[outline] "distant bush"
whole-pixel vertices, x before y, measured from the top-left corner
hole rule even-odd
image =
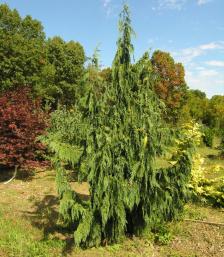
[[[204,142],[206,146],[211,147],[213,146],[214,133],[213,129],[206,127],[204,127],[203,130],[203,142]]]
[[[30,89],[24,87],[19,89],[6,92],[0,96],[0,164],[9,167],[20,166],[18,167],[26,168],[40,165],[42,163],[37,160],[37,155],[42,156],[45,147],[40,142],[36,141],[37,136],[41,135],[44,131],[46,127],[46,114],[41,110],[40,101],[31,99]]]
[[[221,141],[220,145],[221,151],[221,156],[224,157],[224,128],[221,132]]]

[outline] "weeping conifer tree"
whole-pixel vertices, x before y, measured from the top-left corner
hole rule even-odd
[[[136,64],[134,70],[131,61],[131,55],[133,48],[131,41],[132,30],[128,7],[125,5],[121,14],[119,25],[120,33],[117,45],[117,51],[113,62],[112,73],[113,77],[111,85],[104,86],[104,91],[95,90],[103,84],[98,74],[97,67],[93,64],[85,76],[82,87],[84,93],[79,103],[72,112],[64,110],[56,112],[52,117],[52,125],[45,142],[55,154],[53,160],[57,173],[57,182],[60,201],[60,213],[64,223],[74,228],[74,240],[76,245],[89,247],[99,245],[103,243],[112,243],[120,241],[127,234],[140,234],[148,226],[173,218],[182,206],[184,201],[187,179],[189,175],[191,166],[190,155],[185,154],[177,160],[176,166],[166,170],[154,171],[154,159],[162,152],[163,146],[162,142],[167,138],[167,132],[161,119],[161,112],[163,106],[152,90],[153,78],[151,71],[146,69],[146,55]],[[83,201],[76,192],[74,192],[68,182],[66,175],[66,168],[69,164],[78,174],[78,181],[88,181],[90,189],[89,201]]]

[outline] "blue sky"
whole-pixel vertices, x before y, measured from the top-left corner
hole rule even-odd
[[[126,1],[130,6],[132,18],[132,23],[137,35],[133,41],[135,48],[135,59],[139,58],[145,51],[151,49],[151,52],[158,49],[170,52],[176,61],[180,61],[184,64],[186,72],[186,80],[190,88],[199,89],[205,92],[210,97],[215,94],[224,94],[224,0],[131,0]],[[116,48],[118,15],[122,6],[123,0],[11,0],[0,1],[0,3],[6,3],[12,8],[16,8],[22,16],[29,14],[33,17],[41,21],[44,27],[47,37],[51,37],[56,35],[60,36],[66,40],[73,40],[78,41],[84,46],[87,56],[91,56],[95,48],[99,43],[102,66],[107,66],[111,65]]]

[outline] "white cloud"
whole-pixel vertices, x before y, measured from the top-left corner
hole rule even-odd
[[[110,16],[113,10],[112,4],[112,0],[101,0],[102,2],[103,7],[105,10],[107,16]]]
[[[103,0],[103,5],[106,9],[108,6],[111,2],[111,0]]]
[[[186,80],[189,87],[193,89],[198,89],[204,92],[205,92],[208,97],[212,97],[214,95],[224,95],[224,74],[218,72],[214,70],[204,69],[203,71],[191,70],[187,70],[186,73]]]
[[[206,78],[210,77],[214,77],[219,75],[219,72],[215,70],[205,69],[198,72],[198,74],[199,77],[206,77]]]
[[[206,69],[205,67],[201,66],[196,66],[195,69],[199,71],[202,71]]]
[[[206,50],[219,49],[223,49],[224,47],[224,42],[220,41],[222,42],[213,42],[199,46],[202,50]]]
[[[181,10],[186,2],[188,0],[158,0],[158,4],[157,9],[172,9]]]
[[[217,67],[224,67],[224,61],[212,60],[214,61],[209,61],[205,62],[207,65]]]
[[[152,7],[152,10],[155,11],[165,9],[178,10],[182,10],[186,4],[191,2],[191,0],[155,0],[156,2],[155,6]],[[206,4],[214,0],[194,0],[198,6],[201,6]]]
[[[206,4],[212,0],[197,0],[197,4],[200,6]]]
[[[117,14],[121,12],[120,11],[122,7],[121,3],[118,3],[118,1],[110,0],[101,0],[102,6],[103,7],[105,12],[108,18],[109,17],[116,17],[117,19]]]
[[[203,44],[196,47],[186,48],[179,51],[173,53],[174,57],[178,60],[186,64],[191,62],[194,58],[204,55],[209,52],[212,51],[216,50],[220,50],[224,49],[224,42],[222,41],[218,41],[220,42],[211,42],[207,44]]]
[[[220,80],[215,81],[218,83],[216,84],[221,84],[224,89],[224,79],[222,79]],[[223,94],[224,96],[224,91]]]
[[[224,95],[224,61],[218,60],[212,60],[211,57],[212,56],[219,54],[224,50],[224,41],[215,41],[196,46],[178,50],[172,54],[176,61],[180,61],[184,64],[186,73],[186,81],[189,87],[194,89],[198,89],[205,92],[209,98],[210,97],[216,94],[220,94]]]

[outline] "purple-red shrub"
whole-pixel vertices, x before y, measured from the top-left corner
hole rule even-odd
[[[32,100],[30,89],[25,87],[3,93],[0,97],[0,164],[1,164],[7,167],[13,167],[18,166],[22,168],[27,168],[41,165],[41,162],[37,160],[37,152],[40,156],[44,151],[44,146],[36,140],[37,136],[43,134],[47,124],[47,115],[41,110],[40,100]]]

